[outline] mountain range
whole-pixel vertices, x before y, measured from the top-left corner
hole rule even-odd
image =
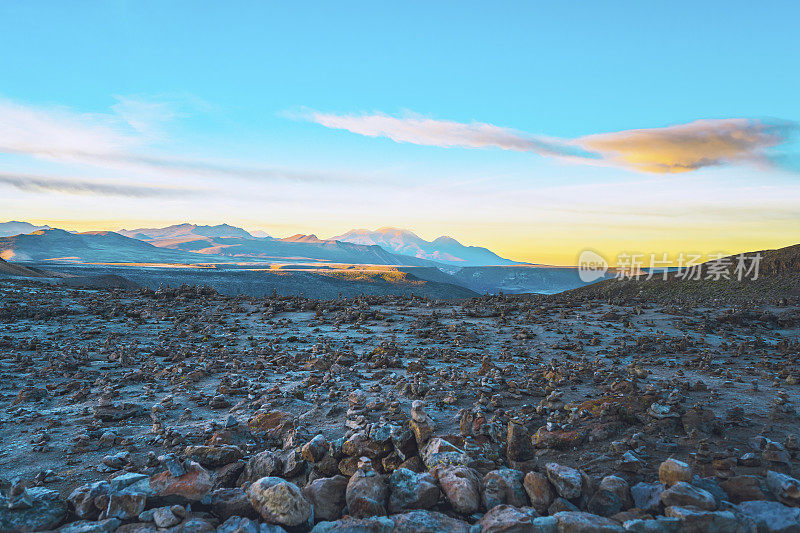
[[[523,264],[503,258],[484,247],[466,246],[451,237],[441,236],[431,241],[426,241],[409,230],[389,227],[384,227],[374,231],[364,229],[352,230],[331,239],[365,245],[377,245],[390,252],[451,265],[466,266],[510,265]]]
[[[322,239],[314,235],[297,234],[286,238],[274,238],[260,231],[251,233],[244,229],[226,224],[212,225],[198,225],[186,223],[157,228],[122,229],[117,232],[68,232],[61,230],[50,232],[53,228],[17,221],[0,223],[0,256],[20,260],[49,260],[66,257],[89,261],[116,261],[133,260],[141,262],[168,260],[199,262],[198,254],[205,256],[202,260],[212,262],[217,257],[279,262],[284,261],[316,261],[344,263],[419,266],[499,266],[524,264],[503,258],[484,247],[466,246],[451,237],[441,236],[429,242],[409,230],[387,227],[376,230],[352,230],[329,239]],[[189,256],[164,253],[168,250],[193,254]],[[159,252],[136,243],[146,243],[163,251]],[[119,247],[121,254],[112,259],[114,247]],[[151,257],[138,257],[131,259],[137,252]],[[71,239],[69,235],[83,236]]]
[[[0,237],[0,258],[17,261],[86,262],[168,262],[173,263],[184,262],[191,258],[188,254],[178,251],[158,248],[140,240],[129,238],[114,232],[96,232],[74,233],[54,228],[35,230],[28,234]]]

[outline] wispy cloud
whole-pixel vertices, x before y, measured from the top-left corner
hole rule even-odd
[[[383,114],[355,115],[343,115],[311,111],[302,115],[305,119],[332,129],[340,129],[371,137],[385,137],[397,142],[431,146],[477,148],[492,148],[535,153],[543,156],[556,157],[587,164],[619,166],[645,172],[662,173],[685,172],[705,167],[744,162],[766,164],[775,162],[769,150],[783,143],[798,129],[796,123],[776,120],[734,119],[699,120],[691,123],[657,128],[632,130],[597,134],[571,139],[541,136],[479,122],[463,123],[412,116],[396,117]]]
[[[129,197],[133,198],[180,197],[192,196],[202,193],[197,189],[149,187],[126,184],[55,178],[47,176],[6,173],[0,173],[0,184],[10,186],[24,191],[35,192],[54,192],[78,195],[97,195]]]
[[[113,108],[114,114],[78,113],[64,108],[27,106],[5,99],[0,99],[0,153],[25,155],[66,164],[77,164],[106,170],[130,173],[146,173],[157,176],[172,175],[186,177],[235,178],[269,181],[310,182],[334,182],[358,180],[354,177],[328,173],[266,167],[253,167],[230,162],[154,155],[153,145],[161,139],[163,125],[177,115],[168,104],[137,98],[120,98]]]
[[[328,128],[341,129],[371,137],[387,137],[397,142],[433,146],[479,148],[498,148],[517,151],[533,152],[542,155],[568,155],[578,149],[567,145],[561,139],[530,135],[510,129],[479,122],[465,123],[416,117],[399,118],[381,114],[356,116],[352,115],[340,115],[312,112],[306,116],[310,120]]]

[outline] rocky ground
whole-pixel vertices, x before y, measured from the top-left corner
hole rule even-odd
[[[290,531],[377,532],[800,531],[800,435],[798,421],[800,322],[797,303],[727,307],[681,307],[669,304],[621,303],[566,297],[486,297],[452,302],[394,295],[315,301],[298,297],[228,297],[207,288],[117,291],[50,286],[31,281],[0,281],[0,531],[130,532],[173,531],[268,532]]]

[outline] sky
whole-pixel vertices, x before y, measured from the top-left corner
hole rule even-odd
[[[227,223],[280,236],[306,232],[329,238],[353,228],[403,227],[428,239],[447,234],[466,244],[485,246],[510,259],[551,264],[575,264],[581,251],[592,248],[611,259],[621,253],[735,253],[800,243],[800,166],[797,124],[800,120],[800,32],[796,31],[800,5],[795,1],[753,2],[321,2],[7,1],[0,3],[0,220],[21,220],[74,230],[127,229],[191,222],[199,224]]]

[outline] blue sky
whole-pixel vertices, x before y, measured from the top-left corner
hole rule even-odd
[[[673,251],[679,246],[731,249],[790,244],[799,227],[797,174],[785,167],[794,165],[797,142],[789,132],[768,147],[771,164],[752,164],[752,155],[675,174],[652,173],[619,161],[619,152],[600,152],[609,165],[582,164],[498,145],[463,147],[463,138],[427,143],[370,129],[361,122],[328,128],[308,116],[315,112],[341,117],[381,116],[490,125],[523,134],[557,139],[559,147],[586,136],[646,128],[661,128],[704,120],[800,121],[799,6],[796,2],[428,2],[49,2],[11,1],[0,4],[0,102],[17,111],[6,113],[6,135],[13,137],[24,113],[34,113],[36,127],[51,119],[59,125],[56,145],[72,127],[105,150],[242,168],[271,170],[314,179],[256,178],[207,171],[196,175],[184,168],[160,175],[156,169],[75,160],[40,148],[0,150],[0,172],[58,180],[78,180],[144,187],[200,188],[196,194],[139,196],[0,184],[0,209],[11,218],[53,222],[78,229],[182,222],[235,223],[277,234],[314,232],[327,237],[354,227],[408,226],[427,237],[448,234],[472,244],[484,244],[514,258],[566,263],[584,247]]]

